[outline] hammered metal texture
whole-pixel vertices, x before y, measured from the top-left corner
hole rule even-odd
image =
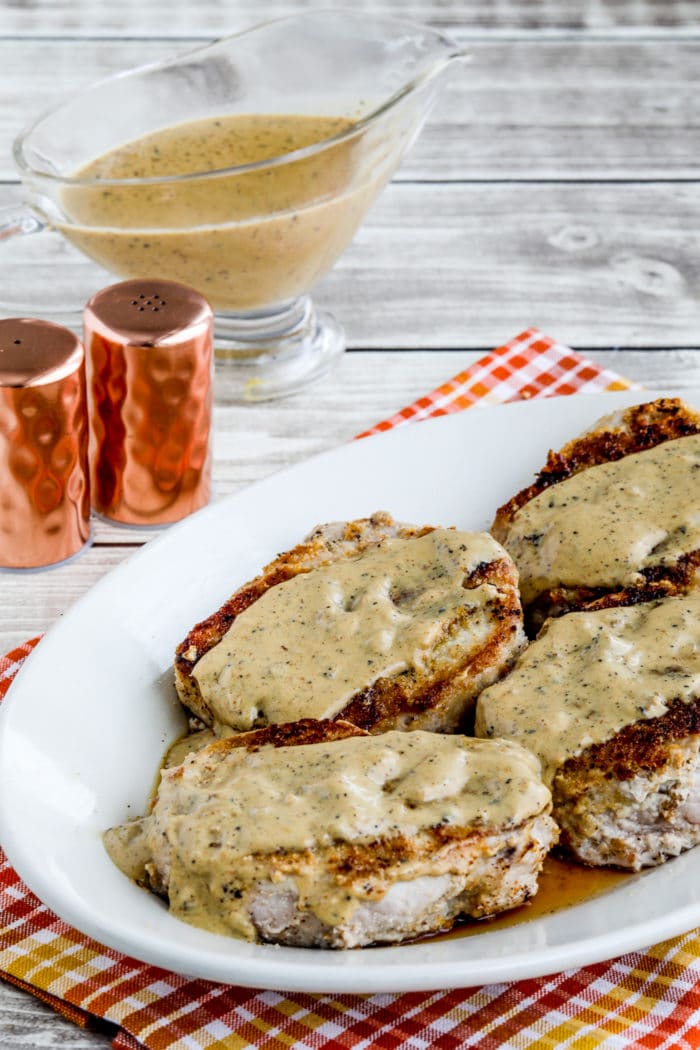
[[[142,525],[157,525],[177,521],[205,505],[209,500],[211,464],[210,441],[212,393],[211,386],[212,355],[211,330],[176,345],[142,347],[125,345],[86,327],[91,433],[91,482],[93,507],[102,515],[117,522]]]
[[[62,561],[78,552],[89,539],[90,500],[88,486],[88,434],[84,372],[82,368],[59,381],[42,385],[0,389],[0,565],[7,568],[34,568]]]

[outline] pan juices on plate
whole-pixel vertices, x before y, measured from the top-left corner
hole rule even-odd
[[[107,832],[106,845],[114,861],[130,876],[166,898],[174,915],[210,931],[294,946],[342,948],[397,942],[450,927],[459,916],[486,917],[520,904],[535,893],[543,860],[556,839],[549,791],[542,783],[536,759],[517,744],[449,735],[472,719],[476,694],[508,669],[525,642],[514,564],[499,544],[487,534],[398,524],[386,513],[318,528],[294,549],[278,557],[209,619],[193,629],[177,651],[177,692],[190,711],[210,728],[198,740],[210,741],[164,772],[150,815]]]
[[[449,928],[460,915],[483,918],[520,904],[534,894],[544,857],[556,839],[549,792],[541,780],[536,759],[517,744],[418,731],[370,735],[349,723],[307,720],[226,737],[189,756],[181,765],[165,771],[151,815],[107,832],[106,845],[113,859],[128,875],[167,898],[171,912],[182,920],[214,932],[300,947],[347,948],[402,940]]]

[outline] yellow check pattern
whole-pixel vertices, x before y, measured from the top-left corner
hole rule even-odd
[[[362,996],[321,996],[260,991],[193,980],[138,962],[88,939],[53,915],[24,886],[0,850],[0,975],[44,999],[76,1023],[85,1026],[110,1025],[116,1050],[204,1050],[246,1050],[252,1046],[269,1050],[411,1050],[509,1047],[515,1050],[631,1050],[697,1050],[700,1046],[700,930],[621,958],[536,980],[440,992]],[[634,385],[571,351],[531,328],[434,391],[365,433],[373,433],[420,419],[459,410],[484,399],[492,401],[627,388]],[[0,699],[17,671],[38,639],[0,659]]]

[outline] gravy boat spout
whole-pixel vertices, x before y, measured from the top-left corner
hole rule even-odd
[[[331,10],[307,13],[269,22],[186,54],[101,81],[41,116],[15,144],[15,156],[33,218],[66,238],[86,256],[119,277],[165,278],[191,285],[208,298],[216,313],[216,360],[227,365],[228,397],[254,401],[291,393],[325,371],[344,350],[344,333],[333,317],[316,312],[308,294],[348,245],[366,212],[420,132],[444,73],[466,53],[442,33],[400,20]]]

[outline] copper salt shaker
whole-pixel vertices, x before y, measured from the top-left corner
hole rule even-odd
[[[210,494],[211,453],[210,447],[213,315],[208,302],[193,289],[168,280],[133,279],[106,288],[94,295],[85,308],[84,325],[90,416],[90,476],[93,508],[101,515],[116,522],[135,525],[160,525],[177,521],[206,504]]]
[[[7,569],[31,569],[62,562],[77,553],[89,541],[88,436],[83,345],[69,329],[41,320],[12,318],[0,320],[0,567]]]

